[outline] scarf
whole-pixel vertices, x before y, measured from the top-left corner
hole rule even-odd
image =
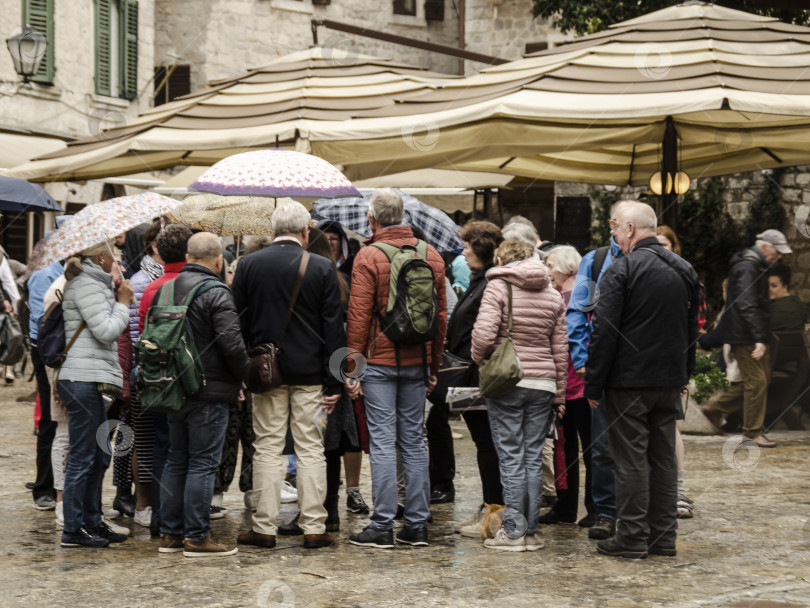
[[[164,267],[158,263],[149,255],[144,255],[141,261],[141,269],[150,281],[153,281],[160,277],[164,274]]]

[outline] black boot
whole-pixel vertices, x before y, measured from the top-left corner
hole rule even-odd
[[[340,525],[340,521],[338,509],[339,496],[337,493],[333,495],[327,495],[324,506],[327,512],[327,516],[325,524],[327,532],[335,532],[339,531]]]
[[[130,490],[123,488],[118,488],[116,492],[116,496],[113,502],[113,508],[119,511],[120,513],[129,517],[133,517],[135,509],[135,499]]]

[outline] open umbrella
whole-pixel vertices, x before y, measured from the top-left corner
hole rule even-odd
[[[76,214],[67,222],[37,243],[31,254],[26,272],[31,273],[52,263],[66,258],[160,215],[166,214],[181,204],[180,201],[154,193],[148,192],[136,195],[120,197],[87,206]]]
[[[182,204],[168,215],[175,220],[190,227],[210,232],[222,236],[265,235],[273,235],[271,216],[277,204],[292,200],[287,198],[278,199],[248,196],[224,196],[212,194],[197,194],[185,198]]]
[[[394,189],[402,198],[405,212],[403,222],[410,226],[419,228],[424,232],[427,242],[440,251],[456,251],[463,248],[463,244],[459,237],[460,227],[445,213],[428,205],[398,189]],[[374,192],[369,192],[360,197],[347,198],[336,200],[318,200],[313,203],[313,208],[320,216],[337,222],[350,230],[365,236],[371,236],[371,229],[367,218],[368,202]]]
[[[63,210],[57,202],[40,186],[21,179],[0,176],[0,210],[5,211],[18,212],[41,211],[53,211],[62,212]]]
[[[190,186],[191,190],[227,195],[247,195],[271,197],[297,196],[319,198],[332,198],[344,196],[360,196],[359,191],[333,166],[323,159],[304,153],[276,148],[235,154],[220,161],[207,170]]]

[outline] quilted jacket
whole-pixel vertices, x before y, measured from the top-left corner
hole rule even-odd
[[[59,379],[64,380],[113,384],[119,387],[123,387],[123,378],[117,351],[117,340],[127,327],[129,311],[127,306],[115,301],[112,284],[112,276],[90,261],[85,259],[81,265],[82,272],[67,282],[64,290],[63,311],[66,339],[69,343],[84,319],[87,325],[71,348],[61,368]]]
[[[555,379],[557,389],[553,404],[564,404],[568,367],[568,341],[565,318],[566,309],[562,296],[551,285],[546,267],[537,259],[530,259],[513,266],[494,267],[485,274],[488,281],[472,333],[471,355],[474,362],[478,365],[505,340],[507,335],[508,303],[507,281],[512,285],[513,299],[513,343],[526,378]]]
[[[376,247],[368,246],[361,249],[356,255],[353,266],[349,307],[347,313],[347,327],[346,334],[348,347],[362,353],[371,365],[396,366],[395,346],[380,329],[375,309],[384,311],[387,305],[390,275],[390,264],[385,253]],[[432,246],[428,246],[427,260],[434,272],[440,315],[439,332],[436,338],[426,345],[428,363],[431,375],[435,375],[440,365],[444,339],[446,331],[447,307],[444,261]],[[417,244],[409,226],[390,226],[375,233],[366,243],[382,242],[397,246]],[[422,345],[400,345],[400,366],[423,366]]]

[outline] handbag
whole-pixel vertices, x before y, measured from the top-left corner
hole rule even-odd
[[[248,349],[249,367],[246,383],[247,389],[253,393],[264,393],[283,384],[283,379],[280,364],[280,348],[276,343],[267,342]],[[291,317],[292,312],[298,297],[303,279],[309,260],[309,253],[304,249],[299,266],[298,272],[292,293],[286,318],[278,341],[279,345],[282,341]]]
[[[446,350],[442,354],[442,359],[440,367],[437,373],[437,384],[431,392],[428,398],[434,405],[438,402],[445,403],[448,390],[452,387],[470,387],[473,379],[473,370],[474,366],[473,362],[457,356]]]
[[[0,364],[11,366],[15,365],[21,360],[25,353],[25,340],[20,326],[14,315],[10,313],[0,314]]]
[[[479,387],[481,395],[487,398],[497,398],[511,391],[520,381],[523,377],[523,371],[515,350],[512,337],[512,285],[507,282],[508,302],[508,312],[507,337],[490,356],[483,361],[479,368]]]

